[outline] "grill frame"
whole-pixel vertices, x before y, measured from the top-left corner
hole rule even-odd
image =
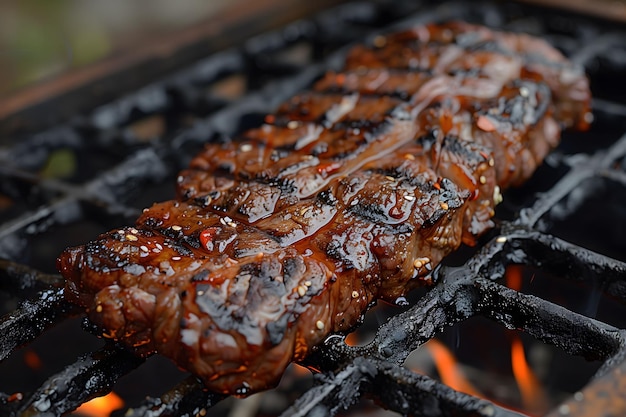
[[[363,37],[371,39],[382,27],[371,22],[384,6],[371,2],[344,6],[251,40],[243,47],[220,52],[181,72],[50,129],[9,144],[0,151],[2,191],[23,202],[31,210],[0,225],[0,252],[12,261],[1,265],[4,289],[18,299],[31,299],[0,320],[0,332],[11,336],[0,340],[0,361],[6,358],[20,345],[28,343],[48,327],[80,313],[64,301],[57,276],[24,266],[24,244],[87,218],[98,218],[102,231],[135,220],[142,206],[142,199],[128,200],[141,188],[168,183],[205,142],[220,134],[232,135],[255,122],[259,116],[302,89],[329,68],[339,68],[346,44]],[[608,295],[626,302],[626,264],[552,236],[548,219],[557,208],[563,218],[576,211],[577,206],[568,202],[581,183],[600,178],[626,186],[626,175],[620,160],[626,157],[626,133],[609,148],[577,158],[560,150],[551,156],[552,163],[570,171],[519,213],[499,223],[498,229],[485,238],[480,249],[461,267],[444,266],[436,270],[437,285],[413,304],[378,328],[373,341],[361,347],[349,347],[340,336],[331,337],[306,359],[306,363],[321,370],[314,386],[285,411],[284,415],[332,415],[367,396],[402,414],[506,416],[520,415],[491,403],[455,391],[430,378],[412,373],[400,365],[410,353],[446,327],[477,315],[486,317],[507,328],[517,328],[569,353],[604,361],[595,379],[581,391],[582,398],[591,398],[607,384],[624,385],[620,371],[626,367],[626,332],[534,296],[522,294],[498,283],[504,276],[505,265],[515,263],[539,267],[573,281],[586,274],[595,278]],[[106,393],[120,377],[144,362],[111,343],[99,350],[82,356],[21,400],[10,399],[10,394],[0,395],[0,409],[11,415],[61,414],[94,396]],[[406,1],[384,27],[391,30],[413,23],[462,17],[474,22],[480,14],[495,27],[507,12],[524,25],[522,14],[543,10],[535,7],[484,2],[469,7],[463,3],[416,4],[419,15],[396,21],[409,7]],[[159,398],[152,398],[128,411],[129,416],[199,415],[224,397],[206,392],[196,380],[190,377]],[[37,176],[45,160],[60,148],[72,148],[78,152],[109,152],[108,161],[120,157],[119,163],[84,182],[82,177],[65,181]],[[557,33],[548,38],[573,55],[573,60],[593,68],[626,34],[611,28],[594,36],[600,21],[567,15],[582,25],[579,34],[587,38],[582,46]],[[189,126],[173,120],[165,135],[149,140],[133,136],[130,126],[138,119],[160,113],[170,118],[179,118],[176,108],[202,109]],[[225,101],[208,94],[197,94],[195,87],[242,71],[250,78],[244,100]],[[283,64],[269,69],[258,57],[291,47],[303,41],[312,43],[310,54],[315,62],[293,68]],[[626,115],[626,105],[603,97],[593,102],[600,123]],[[590,415],[594,407],[574,396],[552,414]],[[356,26],[351,39],[332,38],[348,25]],[[594,191],[589,185],[575,199],[584,200]],[[572,340],[569,328],[581,330],[581,339]],[[95,375],[99,379],[86,390],[84,382]],[[117,146],[130,151],[126,158],[121,151],[109,151]],[[556,23],[564,32],[574,24]],[[329,55],[323,48],[334,49]]]

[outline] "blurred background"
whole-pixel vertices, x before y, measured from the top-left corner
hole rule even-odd
[[[19,1],[0,1],[0,135],[5,137],[36,130],[67,119],[78,112],[108,101],[130,90],[138,88],[217,51],[239,44],[255,35],[295,20],[343,0],[319,0],[314,2],[303,0],[178,0],[139,0],[133,1],[59,0],[55,1],[23,0]],[[64,98],[61,106],[50,103],[50,99]],[[134,75],[119,77],[131,68]]]
[[[238,13],[245,15],[250,10],[266,10],[281,1],[261,0],[252,2],[248,0],[177,0],[138,0],[134,1],[116,0],[101,1],[91,0],[59,0],[55,1],[21,0],[21,1],[0,1],[0,98],[22,87],[53,77],[66,71],[90,64],[108,57],[123,55],[158,39],[167,39],[168,35],[203,22],[208,23],[215,18],[210,24],[219,25],[220,15]],[[602,8],[588,0],[565,1],[571,7],[582,9],[590,8],[597,13],[602,10],[613,18],[626,16],[626,1],[600,1]],[[282,2],[294,8],[305,8],[305,1],[290,0]],[[544,0],[535,2],[549,4],[562,4],[564,0]],[[327,0],[313,3],[327,4],[340,2]]]
[[[17,2],[0,2],[0,66],[2,73],[0,80],[0,95],[7,94],[27,85],[56,76],[65,71],[90,64],[107,57],[128,53],[156,37],[164,37],[176,31],[196,24],[224,10],[227,3],[230,7],[243,6],[244,0],[179,0],[174,2],[167,0],[140,0],[136,1],[114,0],[101,1],[89,0],[59,0],[55,1],[24,0]]]

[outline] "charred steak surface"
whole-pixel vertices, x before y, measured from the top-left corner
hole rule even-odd
[[[225,393],[245,394],[274,386],[291,360],[302,360],[309,350],[332,332],[348,331],[376,299],[393,300],[414,288],[429,283],[432,269],[463,242],[470,244],[489,227],[502,189],[525,181],[559,140],[561,127],[587,128],[591,95],[584,73],[545,42],[522,34],[501,33],[465,23],[430,24],[375,39],[374,45],[357,46],[348,54],[343,72],[329,72],[310,89],[287,101],[260,126],[227,143],[209,144],[178,177],[178,199],[147,208],[135,225],[106,233],[86,245],[65,250],[57,264],[66,279],[66,297],[86,308],[89,318],[104,329],[104,336],[122,341],[142,355],[158,351],[201,378],[208,388]]]

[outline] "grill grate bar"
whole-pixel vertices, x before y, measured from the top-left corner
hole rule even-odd
[[[72,147],[79,148],[86,145],[77,131],[71,127],[63,125],[18,141],[12,147],[0,150],[0,158],[6,166],[13,167],[20,167],[25,170],[36,169],[42,165],[47,159],[49,154],[52,150],[64,147]]]
[[[22,297],[27,293],[34,291],[48,289],[51,287],[58,287],[63,285],[63,280],[60,274],[47,274],[25,265],[7,260],[0,260],[0,288],[14,295]]]
[[[16,247],[11,248],[15,243],[12,238],[19,232],[26,233],[40,233],[46,230],[49,226],[58,221],[54,216],[58,214],[62,215],[61,219],[65,219],[69,221],[76,219],[77,215],[76,206],[75,202],[70,200],[59,200],[49,205],[37,208],[34,211],[28,212],[16,218],[6,222],[0,227],[0,246],[8,254],[13,254],[14,251],[22,248]]]
[[[506,417],[521,416],[516,412],[503,408],[489,401],[471,396],[454,390],[445,385],[426,376],[421,375],[403,367],[382,361],[371,360],[372,368],[371,372],[373,376],[367,381],[367,395],[376,401],[387,403],[390,409],[399,413],[428,416],[454,415],[463,416],[498,417]]]
[[[19,403],[19,409],[10,414],[33,417],[40,416],[61,415],[75,409],[81,404],[91,399],[108,393],[119,378],[138,367],[144,360],[122,348],[112,346],[108,346],[100,350],[83,355],[77,361],[65,368],[57,374],[52,376],[36,391]]]
[[[585,67],[598,56],[604,55],[609,56],[614,53],[618,46],[622,45],[623,39],[623,34],[619,33],[609,33],[593,37],[593,42],[589,42],[587,43],[570,57],[571,60],[576,63]]]
[[[224,398],[224,395],[219,394],[207,391],[199,380],[195,377],[191,376],[174,387],[159,398],[148,398],[140,406],[128,409],[124,414],[125,417],[171,417],[194,416],[203,415],[206,411]]]
[[[322,358],[319,353],[313,353],[311,361],[317,364],[323,363],[326,369],[332,369],[343,363],[361,356],[372,357],[401,364],[411,352],[440,332],[443,328],[479,314],[489,317],[508,328],[519,328],[574,355],[582,355],[592,359],[605,359],[624,347],[625,342],[618,330],[611,326],[576,313],[537,297],[525,295],[491,281],[501,275],[497,270],[494,274],[487,272],[476,275],[467,272],[470,268],[459,267],[455,268],[443,267],[436,272],[441,282],[426,294],[410,309],[393,317],[379,328],[373,340],[363,347],[350,347],[344,344],[342,338],[337,337],[326,340]],[[579,332],[581,339],[571,340],[572,328]],[[503,267],[502,263],[496,262],[498,269]]]
[[[612,116],[618,117],[622,117],[626,116],[626,104],[605,100],[596,97],[593,101],[592,105],[595,112],[602,112]]]
[[[327,381],[309,390],[280,416],[300,416],[334,415],[342,409],[346,409],[358,400],[354,394],[364,395],[378,402],[384,403],[388,409],[406,415],[417,415],[425,417],[445,415],[487,417],[506,417],[521,416],[521,414],[500,407],[487,400],[477,398],[454,390],[443,384],[423,375],[417,374],[401,366],[376,359],[359,357]]]
[[[626,135],[624,135],[612,146],[606,151],[600,151],[589,158],[585,158],[577,164],[553,187],[549,191],[544,193],[538,198],[533,206],[522,210],[517,223],[526,225],[530,227],[536,225],[542,216],[555,208],[567,196],[572,196],[574,190],[576,190],[575,198],[581,200],[584,195],[589,195],[593,190],[588,186],[581,190],[581,184],[587,180],[596,177],[607,171],[611,171],[611,167],[619,158],[623,158],[626,154]],[[576,209],[575,205],[566,205],[572,209]],[[563,212],[560,216],[566,216],[568,212]]]
[[[5,359],[17,348],[31,341],[48,328],[75,314],[78,314],[79,310],[76,306],[69,304],[65,299],[62,289],[50,289],[40,293],[39,298],[34,301],[27,300],[23,302],[19,308],[11,313],[0,318],[0,333],[2,336],[0,339],[0,361]]]
[[[601,171],[600,174],[601,176],[607,179],[613,180],[623,186],[626,186],[626,174],[624,171],[612,170]]]
[[[500,257],[489,259],[490,265],[491,277],[502,277],[504,273],[503,265],[512,262],[540,268],[547,272],[552,272],[573,281],[581,281],[592,276],[594,281],[606,293],[626,304],[626,263],[620,261],[567,242],[554,236],[531,230],[520,229],[514,226],[510,226],[502,230],[511,229],[501,235],[506,237],[506,244],[510,246]]]
[[[34,234],[43,232],[55,225],[61,225],[70,223],[83,217],[82,209],[76,202],[81,201],[88,203],[93,207],[100,208],[107,217],[122,216],[130,221],[138,216],[140,210],[118,203],[128,199],[130,195],[146,183],[163,180],[164,176],[171,174],[172,168],[167,166],[154,149],[148,148],[137,152],[102,175],[80,187],[70,186],[61,187],[68,193],[65,197],[56,200],[49,205],[24,214],[3,224],[0,228],[0,246],[6,255],[20,249],[19,245],[15,247],[11,237],[18,233]],[[39,183],[39,187],[49,187],[54,192],[60,188],[56,181]]]
[[[590,360],[606,359],[615,354],[626,347],[626,342],[619,330],[604,323],[579,314],[535,296],[523,294],[491,281],[479,278],[473,282],[479,291],[480,297],[478,304],[480,313],[510,329],[520,329],[546,343],[551,344],[570,354],[584,357]],[[575,328],[576,337],[572,336]]]

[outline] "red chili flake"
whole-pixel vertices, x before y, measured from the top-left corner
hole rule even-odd
[[[469,198],[470,201],[472,201],[476,200],[479,196],[480,192],[479,189],[475,189],[472,194]]]
[[[397,206],[393,206],[389,211],[389,216],[395,219],[399,219],[403,217],[404,216],[404,212],[399,208]]]
[[[341,166],[341,164],[336,162],[330,162],[332,163],[327,163],[319,164],[317,167],[317,172],[321,175],[326,176],[331,174],[337,171]]]
[[[489,132],[496,130],[496,127],[491,119],[483,115],[482,115],[478,117],[477,122],[477,126],[484,131]]]
[[[434,183],[433,185],[435,189],[440,190],[441,188],[441,186],[439,182]]]
[[[275,116],[270,114],[265,116],[265,123],[269,124],[273,124],[275,121]]]
[[[453,125],[453,116],[448,112],[444,112],[439,118],[441,129],[443,130],[444,134],[446,134],[452,129]]]
[[[7,398],[7,402],[21,401],[23,399],[23,395],[21,392],[17,392],[12,394]]]
[[[199,236],[200,242],[204,248],[208,251],[212,251],[214,247],[213,240],[219,229],[218,227],[209,227],[201,232]]]
[[[486,160],[490,159],[489,158],[489,155],[485,152],[483,151],[481,151],[479,152],[482,157]]]

